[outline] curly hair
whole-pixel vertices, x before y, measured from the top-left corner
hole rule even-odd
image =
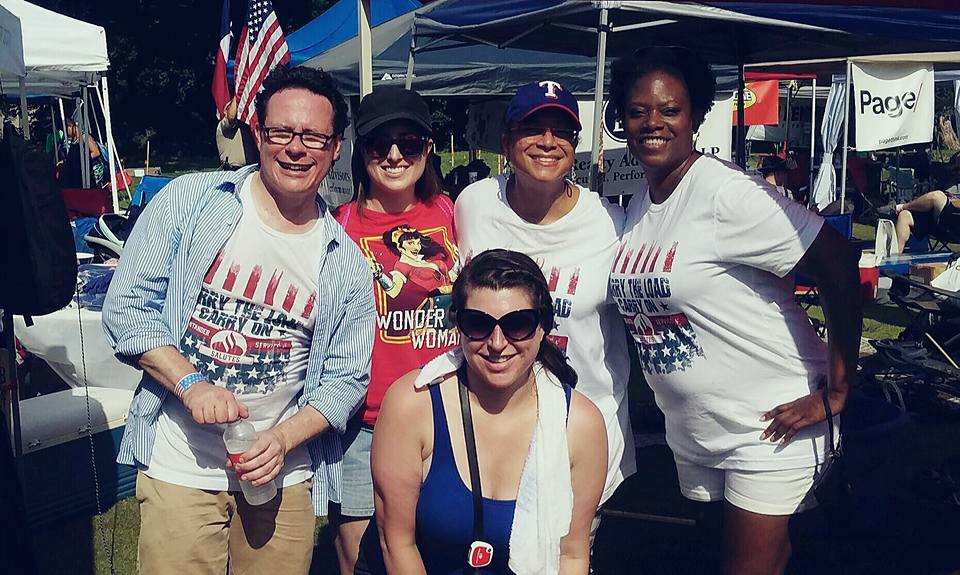
[[[627,101],[636,80],[649,73],[657,71],[666,72],[679,78],[687,88],[693,116],[698,127],[712,107],[715,96],[716,86],[715,75],[707,63],[694,52],[686,48],[678,47],[655,46],[636,50],[632,55],[620,59],[613,63],[611,70],[610,101],[614,106],[620,121],[624,120]]]
[[[561,383],[574,387],[578,379],[577,373],[568,362],[563,352],[546,337],[555,328],[555,315],[553,302],[547,282],[540,267],[528,256],[518,252],[502,249],[493,249],[481,253],[473,258],[461,271],[454,284],[450,309],[451,319],[456,323],[456,314],[465,308],[468,295],[472,290],[483,288],[495,290],[518,289],[525,291],[540,311],[541,317],[541,326],[545,335],[538,350],[537,359],[543,366],[556,376]]]
[[[267,104],[270,98],[277,93],[287,89],[300,88],[326,98],[331,104],[334,112],[333,123],[333,130],[335,135],[342,136],[349,123],[348,110],[346,102],[333,77],[324,71],[300,66],[293,68],[279,66],[269,73],[262,83],[262,88],[256,97],[256,111],[262,125],[265,125]]]

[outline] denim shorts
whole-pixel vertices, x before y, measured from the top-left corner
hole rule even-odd
[[[352,421],[341,439],[344,451],[342,463],[342,479],[340,515],[348,517],[371,517],[374,513],[374,495],[370,459],[373,429]]]

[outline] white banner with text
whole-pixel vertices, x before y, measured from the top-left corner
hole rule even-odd
[[[856,146],[857,151],[879,150],[911,144],[932,142],[933,137],[934,115],[934,76],[932,64],[902,63],[852,63],[852,72]]]

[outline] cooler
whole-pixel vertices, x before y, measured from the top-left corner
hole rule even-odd
[[[20,403],[23,461],[23,490],[29,524],[35,528],[72,515],[97,512],[96,498],[90,440],[87,435],[87,395],[83,388],[74,388],[25,400]],[[101,511],[105,510],[118,500],[135,494],[136,468],[115,463],[133,393],[129,390],[88,387],[94,452],[99,485]]]

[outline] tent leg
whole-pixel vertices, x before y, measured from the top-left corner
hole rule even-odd
[[[54,136],[54,145],[53,149],[54,153],[55,166],[60,162],[59,154],[59,139],[57,136],[57,126],[56,119],[53,108],[53,104],[51,101],[51,122],[52,132]]]
[[[25,79],[19,76],[18,80],[20,97],[20,105],[21,127],[23,134],[25,140],[30,140],[30,134],[29,115],[27,105],[26,91],[25,84]]]
[[[87,93],[86,86],[81,91],[81,96],[76,98],[76,104],[75,113],[77,116],[77,130],[79,134],[79,140],[78,144],[80,151],[80,161],[82,181],[84,188],[90,188],[90,174],[89,151],[86,142],[86,138],[88,131],[85,106]],[[80,110],[80,115],[76,114],[76,110]]]
[[[745,136],[746,132],[745,119],[744,99],[745,87],[745,73],[744,64],[740,63],[738,66],[738,77],[737,114],[737,135],[736,162],[742,169],[746,169],[746,149]]]
[[[113,138],[107,78],[102,76],[101,80],[102,86],[102,96],[101,105],[103,112],[107,137],[107,148],[109,160],[108,165],[113,206],[114,213],[120,213],[116,175],[117,171],[114,167],[115,163],[119,167],[119,159]]]
[[[61,125],[66,126],[66,118],[63,106],[63,100],[58,96],[57,101],[59,109],[59,113],[61,122]]]
[[[603,107],[606,41],[606,36],[609,24],[609,8],[602,8],[600,12],[600,20],[598,28],[598,40],[593,123],[593,135],[591,145],[591,166],[589,176],[589,186],[590,190],[602,195],[602,182],[599,162],[604,128],[603,123]]]
[[[816,133],[816,100],[817,80],[814,76],[812,87],[811,110],[811,136],[810,143],[809,166],[808,200],[807,202],[809,208],[813,198],[814,176],[815,149]]]
[[[849,147],[849,97],[852,81],[851,75],[852,65],[848,58],[846,65],[846,87],[844,95],[844,114],[845,118],[844,125],[844,142],[842,150],[841,192],[840,199],[840,214],[845,214],[845,195],[847,176],[847,159]]]
[[[416,43],[415,22],[411,24],[411,39],[408,58],[405,82],[405,87],[407,90],[411,90],[414,76],[415,56]]]
[[[360,40],[360,59],[359,63],[360,85],[361,96],[365,96],[373,91],[372,65],[372,44],[370,19],[371,13],[371,0],[357,0],[358,28],[358,36]]]

